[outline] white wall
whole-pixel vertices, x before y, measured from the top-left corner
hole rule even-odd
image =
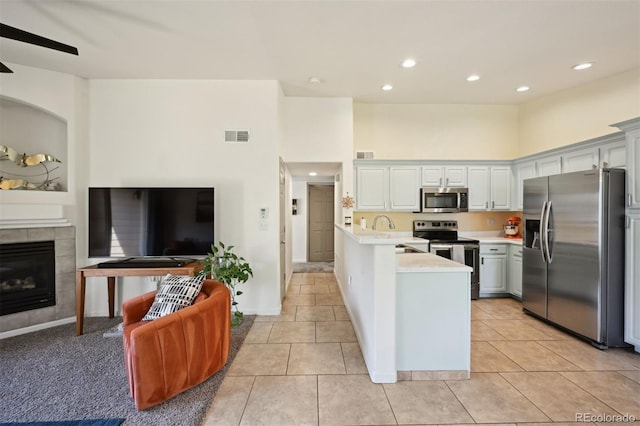
[[[319,162],[342,163],[343,169],[343,179],[345,190],[352,193],[353,183],[353,104],[351,98],[306,98],[290,97],[285,99],[284,105],[285,125],[284,142],[282,146],[281,155],[285,162]]]
[[[88,116],[86,108],[88,84],[86,80],[70,75],[15,64],[7,63],[14,73],[0,73],[0,95],[37,107],[61,118],[66,124],[67,147],[64,158],[69,178],[68,190],[64,192],[24,191],[0,191],[0,219],[6,220],[34,218],[41,219],[67,219],[77,226],[82,226],[82,218],[77,218],[74,206],[78,203],[75,181],[86,172],[86,164],[76,161],[78,151],[86,141]],[[15,149],[20,150],[20,146],[15,145]],[[46,145],[47,141],[40,141]],[[0,140],[1,145],[6,144]]]
[[[341,164],[340,182],[336,182],[336,206],[343,195],[347,192],[353,193],[353,104],[351,98],[311,98],[291,97],[283,99],[284,135],[280,153],[286,163],[301,162],[324,162]],[[334,178],[328,179],[294,178],[291,197],[300,199],[299,214],[292,217],[291,225],[292,235],[292,258],[294,262],[304,262],[307,258],[307,182],[333,182]],[[336,214],[336,221],[340,218],[341,214]],[[286,205],[291,206],[290,198]]]
[[[497,159],[512,159],[517,155],[518,119],[518,107],[498,105],[429,105],[365,104],[355,103],[354,108],[354,151],[374,151],[375,159],[440,159],[444,160]]]
[[[519,150],[516,156],[523,156],[616,132],[617,128],[610,127],[611,124],[640,116],[640,69],[636,69],[546,96],[520,106],[518,129]]]
[[[275,314],[280,310],[279,286],[278,185],[278,155],[279,135],[278,102],[279,84],[274,81],[141,80],[92,80],[90,84],[90,116],[91,120],[89,161],[91,171],[88,181],[82,182],[82,186],[213,186],[216,190],[216,239],[236,246],[236,253],[245,257],[254,271],[254,276],[243,288],[244,293],[239,299],[239,308],[246,313]],[[118,298],[122,300],[153,287],[150,281],[127,279]],[[224,129],[249,129],[250,143],[224,143]],[[87,311],[94,313],[103,311],[104,297],[95,291],[87,299]],[[259,208],[269,209],[268,230],[262,230],[259,225]],[[95,287],[88,285],[88,293]],[[85,250],[82,254],[87,262]]]

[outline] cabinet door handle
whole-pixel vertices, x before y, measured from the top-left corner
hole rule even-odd
[[[603,161],[602,166],[603,168],[607,168],[608,167],[608,163],[605,161]]]
[[[449,180],[448,176],[445,180],[445,186],[448,186],[449,184]]]
[[[484,257],[482,257],[481,260],[481,265],[485,264],[484,263]]]
[[[495,201],[492,201],[492,209],[496,208],[495,207]]]
[[[490,251],[498,251],[498,249],[496,248],[491,248]]]
[[[627,215],[625,217],[625,226],[628,230],[631,226],[631,217]]]
[[[486,201],[485,204],[485,209],[488,209],[488,201]]]
[[[442,178],[439,178],[439,185],[442,186]]]
[[[631,207],[632,205],[632,195],[633,194],[629,193],[627,195],[627,206]]]

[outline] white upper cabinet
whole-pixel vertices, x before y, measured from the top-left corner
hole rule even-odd
[[[625,151],[626,161],[625,165],[626,171],[626,184],[627,198],[626,203],[628,208],[635,209],[640,209],[640,117],[611,125],[625,132],[626,149]],[[640,250],[636,247],[636,251]]]
[[[536,163],[533,161],[531,161],[526,163],[522,163],[515,166],[515,175],[516,179],[515,186],[515,201],[514,210],[523,210],[523,184],[524,180],[536,177]]]
[[[369,210],[379,211],[387,209],[388,180],[388,167],[380,166],[362,166],[357,168],[356,209],[364,211]]]
[[[640,207],[640,129],[636,129],[626,134],[627,170],[627,190],[628,194],[627,207],[636,209]]]
[[[468,206],[469,210],[487,210],[489,207],[489,167],[479,166],[468,166]]]
[[[435,166],[423,166],[422,171],[421,186],[430,187],[467,187],[467,166]]]
[[[365,211],[387,211],[391,210],[406,211],[419,211],[420,166],[380,166],[358,166],[356,174],[356,210]]]
[[[490,174],[491,177],[490,182],[490,203],[489,208],[492,210],[507,210],[511,209],[510,194],[511,170],[510,167],[490,167]]]
[[[419,194],[420,184],[420,168],[416,166],[393,166],[389,168],[389,181],[390,209],[395,210],[418,211],[420,208],[420,198]]]
[[[444,166],[422,166],[422,172],[421,185],[427,187],[438,187],[442,186],[444,170]]]
[[[561,156],[551,156],[536,161],[537,169],[537,176],[546,176],[558,174],[562,173],[561,160]]]
[[[579,171],[584,171],[598,168],[599,160],[599,148],[597,147],[585,148],[587,149],[572,150],[561,155],[562,173],[567,173]]]
[[[627,155],[626,145],[625,140],[614,143],[608,144],[600,149],[600,158],[601,162],[600,166],[603,168],[625,168],[627,159],[626,157]]]
[[[445,185],[443,186],[450,187],[467,187],[468,183],[467,172],[467,166],[445,166]]]
[[[510,167],[506,166],[487,167],[485,166],[468,166],[469,210],[510,210],[510,190],[511,172]]]

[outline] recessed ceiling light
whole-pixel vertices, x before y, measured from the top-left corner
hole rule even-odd
[[[585,62],[587,63],[583,63],[575,65],[572,68],[575,70],[582,70],[590,68],[593,66],[593,63],[589,62]]]
[[[531,88],[528,86],[521,86],[516,89],[517,92],[525,92],[529,90]]]
[[[308,81],[312,84],[317,84],[321,83],[321,79],[317,77],[310,77]]]
[[[390,84],[386,84],[381,87],[381,89],[384,91],[389,91],[393,89],[393,86]]]
[[[309,172],[309,174],[308,172],[309,176],[317,176],[317,172]]]
[[[416,61],[410,57],[402,62],[402,67],[407,68],[411,68],[415,66],[416,65]]]
[[[479,75],[473,74],[467,77],[467,81],[471,82],[479,80],[481,78],[478,76]]]

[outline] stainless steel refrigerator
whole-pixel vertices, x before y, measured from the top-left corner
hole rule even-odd
[[[587,338],[597,347],[624,346],[623,335],[624,311],[624,208],[625,178],[623,169],[595,169],[590,171],[570,173],[524,180],[523,291],[523,307],[526,312]]]

